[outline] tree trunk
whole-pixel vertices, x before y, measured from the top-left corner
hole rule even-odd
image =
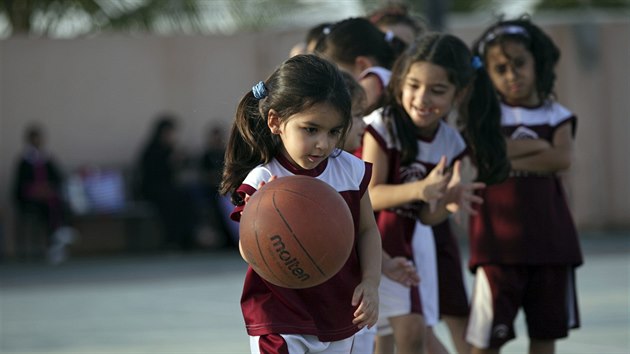
[[[20,34],[28,34],[31,29],[31,15],[34,9],[34,3],[38,0],[5,0],[5,4],[8,18],[12,28],[13,35]]]

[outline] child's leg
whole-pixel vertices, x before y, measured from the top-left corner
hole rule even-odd
[[[555,354],[555,340],[542,340],[530,339],[529,354]]]
[[[450,333],[452,341],[458,354],[466,354],[470,353],[470,344],[466,342],[465,338],[466,336],[466,331],[468,323],[468,317],[452,316],[443,316],[442,319],[446,323]]]
[[[394,338],[393,334],[388,334],[380,335],[380,334],[376,337],[375,344],[375,349],[374,354],[390,354],[395,352],[395,345]]]
[[[471,349],[470,353],[473,354],[499,354],[501,350],[497,349],[490,349],[492,348],[485,349],[477,348],[473,346]]]
[[[425,346],[427,354],[447,354],[449,353],[447,349],[437,336],[433,330],[433,327],[426,327],[426,335]]]
[[[416,353],[424,353],[424,347],[426,326],[421,315],[415,313],[389,318],[389,320],[393,330],[396,350],[399,353],[411,354]]]
[[[385,276],[382,276],[379,288],[379,312],[377,345],[377,353],[386,354],[392,353],[392,347],[387,338],[380,337],[393,334],[393,339],[397,353],[423,353],[424,335],[426,325],[420,311],[421,302],[418,297],[420,293],[417,287],[407,287]]]

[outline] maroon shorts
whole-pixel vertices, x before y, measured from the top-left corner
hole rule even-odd
[[[455,235],[451,232],[439,234],[434,232],[435,237],[436,254],[438,274],[440,315],[463,317],[468,316],[469,312],[469,306],[468,297],[464,281],[464,271],[461,259],[461,253]]]
[[[466,340],[477,348],[499,348],[507,342],[515,337],[514,322],[519,310],[523,309],[530,339],[553,340],[566,337],[569,329],[579,327],[579,320],[574,273],[572,266],[516,266],[484,265],[477,268]]]

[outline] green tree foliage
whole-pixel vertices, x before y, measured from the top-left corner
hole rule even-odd
[[[531,4],[530,13],[543,10],[590,9],[630,9],[630,0],[1,0],[0,5],[0,37],[24,34],[49,37],[73,37],[104,32],[179,34],[231,33],[237,31],[249,31],[272,27],[307,27],[322,21],[337,20],[348,9],[353,16],[359,16],[372,11],[388,3],[395,2],[407,4],[413,14],[424,17],[426,10],[440,5],[443,17],[449,12],[463,13],[479,11],[500,14],[505,7],[517,1]]]
[[[536,7],[537,10],[555,10],[578,9],[590,8],[607,9],[630,9],[630,0],[542,0]]]
[[[168,29],[185,32],[201,29],[201,20],[199,8],[199,1],[195,0],[4,0],[0,4],[0,13],[8,24],[8,28],[11,34],[27,34],[43,36],[63,36],[65,32],[73,35],[112,30],[133,31],[158,31]]]

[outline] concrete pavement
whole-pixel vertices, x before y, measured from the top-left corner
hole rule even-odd
[[[34,263],[27,264],[6,262],[0,265],[0,353],[12,354],[23,353],[93,354],[118,353],[132,354],[145,353],[249,353],[248,340],[240,313],[239,300],[245,265],[235,251],[213,251],[188,254],[130,255],[84,259],[74,258],[58,266]],[[630,353],[630,237],[628,233],[606,234],[593,233],[583,236],[583,247],[587,263],[577,271],[578,291],[582,320],[582,328],[572,332],[570,338],[558,342],[557,353],[585,354]],[[519,316],[517,328],[518,339],[509,343],[502,353],[527,353],[527,341],[522,316]],[[441,324],[436,331],[451,349],[445,329]]]

